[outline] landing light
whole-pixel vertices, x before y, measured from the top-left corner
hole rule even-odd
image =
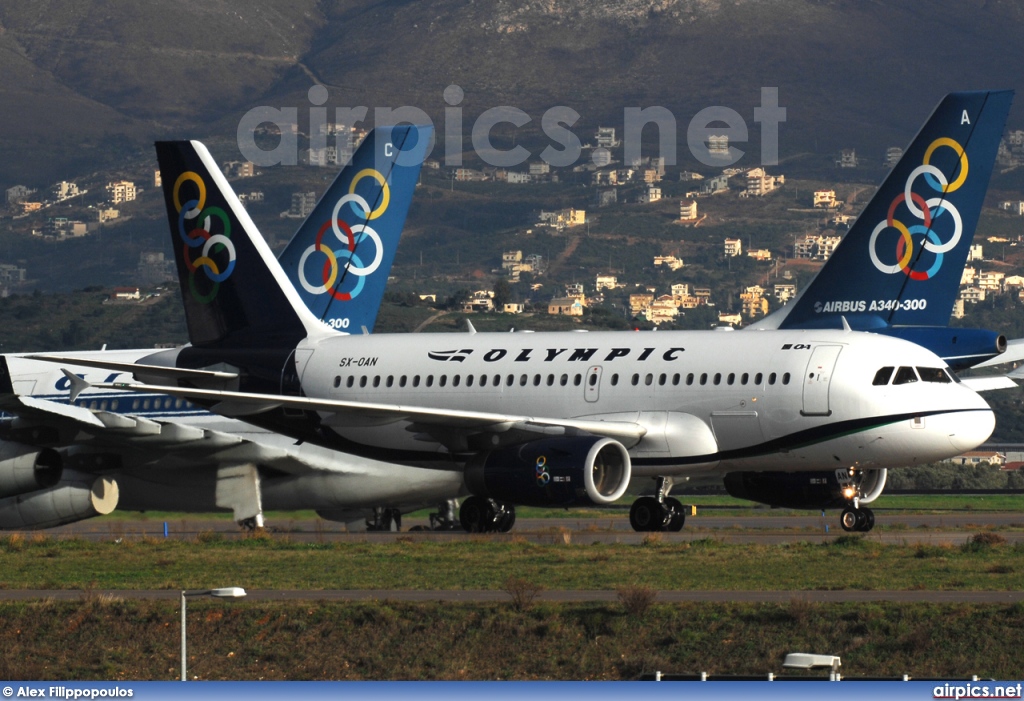
[[[853,497],[856,491],[852,488],[848,487],[843,490],[843,493],[844,497],[848,499]]]

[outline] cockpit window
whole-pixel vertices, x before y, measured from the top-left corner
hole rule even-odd
[[[887,366],[878,370],[871,384],[877,386],[887,385],[892,375],[894,368],[893,366]]]
[[[917,367],[917,371],[920,377],[923,382],[949,383],[951,380],[942,368]]]
[[[917,382],[918,381],[918,377],[913,367],[900,367],[897,371],[893,383],[895,385],[899,385]]]
[[[944,370],[954,383],[961,383],[961,379],[948,367],[944,369]]]

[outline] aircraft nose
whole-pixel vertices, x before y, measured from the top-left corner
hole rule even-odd
[[[949,432],[948,437],[954,448],[961,453],[973,450],[986,441],[991,435],[995,426],[995,414],[989,409],[966,412],[957,416],[955,424]]]

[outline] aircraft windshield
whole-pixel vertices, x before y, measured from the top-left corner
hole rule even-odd
[[[913,367],[900,367],[897,371],[892,385],[899,385],[917,382],[918,380],[918,376]]]
[[[917,367],[917,371],[922,381],[926,382],[943,383],[950,383],[951,381],[943,368],[939,368]]]
[[[872,382],[873,385],[878,386],[887,385],[891,379],[894,368],[893,366],[887,366],[878,370]]]

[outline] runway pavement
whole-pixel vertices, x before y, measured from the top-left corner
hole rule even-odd
[[[608,517],[520,518],[509,534],[468,534],[462,531],[426,531],[426,519],[406,519],[400,532],[367,532],[362,529],[350,531],[342,524],[313,519],[271,519],[267,525],[274,537],[287,538],[295,542],[377,542],[406,538],[445,542],[476,538],[500,540],[523,538],[533,542],[612,543],[640,543],[650,534],[632,532],[626,515],[616,514]],[[711,537],[723,542],[773,544],[802,541],[825,542],[847,534],[838,526],[838,514],[830,512],[826,515],[699,515],[688,518],[682,532],[656,534],[665,542],[683,542]],[[947,512],[935,514],[886,513],[876,510],[876,528],[864,537],[886,544],[961,544],[979,531],[995,528],[1010,542],[1024,542],[1024,514],[1000,512]],[[87,520],[45,532],[52,536],[70,536],[96,540],[123,538],[164,537],[164,521],[141,518],[137,520]],[[202,533],[217,533],[226,538],[241,538],[246,534],[230,520],[198,516],[166,521],[168,538],[191,539]]]
[[[779,603],[802,601],[813,603],[871,602],[1008,604],[1024,601],[1024,591],[866,591],[862,590],[706,591],[664,590],[657,592],[656,602],[665,603],[694,602]],[[245,601],[370,601],[475,603],[510,602],[512,597],[504,590],[249,590]],[[180,590],[0,590],[0,601],[56,600],[63,601],[101,598],[129,600],[178,600]],[[536,601],[572,603],[585,602],[615,602],[619,599],[617,591],[595,590],[551,590],[538,593]]]

